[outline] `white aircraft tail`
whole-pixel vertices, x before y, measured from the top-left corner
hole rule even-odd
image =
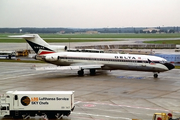
[[[37,34],[28,34],[26,35],[22,35],[10,36],[8,37],[22,38],[26,40],[29,45],[30,45],[35,52],[35,53],[40,55],[43,54],[55,53],[56,52],[65,51],[67,50],[67,46],[60,46],[50,45],[46,42]]]

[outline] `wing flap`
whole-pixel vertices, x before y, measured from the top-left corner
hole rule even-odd
[[[82,70],[83,69],[99,69],[104,65],[100,64],[96,64],[98,65],[84,65],[80,66]]]
[[[78,70],[81,68],[78,66],[61,66],[63,67],[59,66],[55,66],[51,67],[34,67],[35,70],[41,70],[39,71],[43,70],[47,71],[45,70],[49,71],[48,70],[50,71],[53,70]]]
[[[41,70],[39,71],[43,70],[47,71],[45,70],[49,71],[48,70],[50,71],[53,70],[51,71],[56,70],[74,70],[89,69],[102,69],[100,68],[104,65],[102,64],[99,64],[95,65],[86,65],[72,66],[57,66],[43,67],[33,67],[33,69],[37,70]]]

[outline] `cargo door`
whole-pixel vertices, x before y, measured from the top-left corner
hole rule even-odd
[[[135,60],[129,60],[128,63],[128,68],[132,70],[136,70],[137,68],[137,61]]]

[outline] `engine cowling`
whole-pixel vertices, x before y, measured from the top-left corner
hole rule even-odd
[[[44,61],[44,56],[36,55],[32,57],[34,59]]]
[[[54,45],[50,45],[50,47],[53,51],[58,52],[66,51],[67,50],[67,46]]]
[[[57,56],[45,56],[45,60],[48,61],[53,62],[54,61],[58,61],[59,59],[59,57]]]

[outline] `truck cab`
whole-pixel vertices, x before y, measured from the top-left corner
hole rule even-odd
[[[5,116],[10,114],[9,108],[9,104],[1,104],[0,115],[1,116]]]
[[[0,95],[0,116],[3,116],[10,115],[10,103],[9,105],[8,100],[9,96],[5,95]]]

